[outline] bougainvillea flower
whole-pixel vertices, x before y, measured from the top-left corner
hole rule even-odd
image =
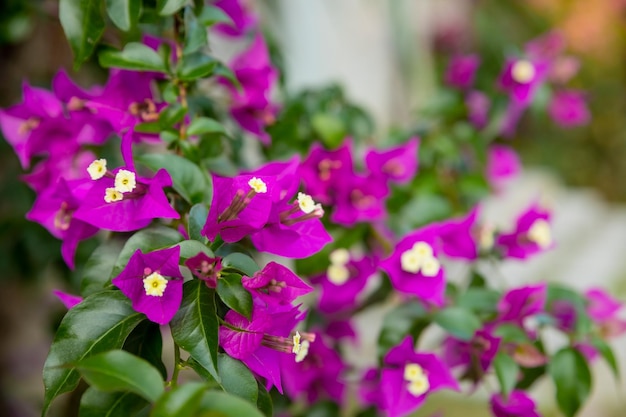
[[[332,241],[332,237],[328,233],[320,219],[325,212],[320,205],[315,203],[311,197],[303,193],[298,193],[296,200],[291,203],[283,201],[274,204],[266,224],[263,228],[249,236],[257,250],[291,258],[305,258],[318,252],[328,243]]]
[[[300,164],[300,157],[296,155],[289,160],[285,161],[272,161],[252,171],[246,171],[241,173],[257,176],[271,176],[275,177],[275,186],[278,191],[272,194],[273,200],[275,202],[283,201],[295,195],[300,185],[300,177],[298,171]]]
[[[458,384],[448,368],[435,354],[414,352],[412,336],[408,336],[397,346],[393,348],[384,356],[380,379],[380,388],[383,400],[383,409],[389,417],[405,416],[418,408],[430,393],[443,389],[461,390]]]
[[[515,231],[507,234],[501,234],[496,241],[497,245],[502,251],[505,257],[524,259],[539,252],[550,249],[554,246],[552,235],[552,229],[550,224],[551,214],[548,210],[541,208],[537,204],[533,204],[517,218]]]
[[[351,226],[358,222],[369,222],[381,220],[386,216],[386,209],[385,200],[389,193],[389,189],[386,181],[378,176],[372,174],[365,176],[356,174],[340,180],[335,201],[335,206],[330,218],[332,222],[345,226]]]
[[[439,306],[443,306],[444,300],[445,283],[444,270],[437,257],[439,237],[438,232],[438,225],[431,225],[410,233],[398,242],[392,254],[380,262],[379,267],[387,273],[395,289],[403,293],[415,295],[425,302],[429,302]]]
[[[473,208],[465,217],[457,219],[451,219],[444,222],[440,223],[438,231],[439,238],[441,242],[441,251],[449,257],[462,259],[473,260],[477,258],[477,243],[474,237],[474,233],[477,226],[478,208]]]
[[[591,118],[591,114],[587,106],[584,93],[580,91],[570,90],[558,91],[554,93],[548,107],[548,112],[552,119],[561,127],[566,128],[580,126],[587,124]]]
[[[200,251],[196,256],[189,258],[185,261],[185,265],[189,268],[193,275],[206,283],[207,287],[212,288],[217,288],[217,281],[220,275],[222,268],[221,258],[219,257],[212,258]]]
[[[68,310],[72,308],[78,304],[83,301],[83,297],[75,295],[58,290],[52,290],[53,293],[61,302]]]
[[[558,57],[564,50],[566,45],[564,35],[556,30],[553,30],[526,43],[524,47],[524,50],[528,57],[539,60],[546,60],[550,61]]]
[[[318,143],[314,143],[307,158],[303,161],[300,167],[300,175],[304,184],[305,192],[309,194],[314,199],[325,205],[329,205],[334,203],[338,188],[340,182],[354,175],[352,157],[351,140],[344,141],[342,146],[334,150],[326,150]]]
[[[345,385],[341,380],[342,374],[347,368],[337,351],[325,344],[322,334],[317,333],[315,343],[311,343],[306,356],[302,361],[297,362],[287,355],[281,355],[282,380],[285,390],[290,397],[294,399],[305,393],[309,405],[321,399],[331,399],[339,404],[343,402]]]
[[[468,93],[465,98],[465,104],[467,108],[469,122],[477,129],[481,129],[485,127],[489,120],[490,99],[487,95],[479,91],[475,90]]]
[[[358,389],[358,394],[359,398],[364,405],[374,406],[379,409],[384,408],[384,401],[380,386],[380,369],[376,368],[369,368],[364,373],[360,381]]]
[[[501,339],[492,335],[490,331],[486,330],[478,330],[471,340],[467,341],[458,339],[451,336],[446,337],[443,343],[443,354],[442,358],[447,365],[453,368],[459,366],[464,366],[464,376],[476,381],[480,380],[484,374],[489,368],[499,348]]]
[[[357,334],[354,328],[349,320],[343,320],[334,320],[329,323],[328,324],[325,329],[325,334],[332,339],[337,341],[347,339],[355,343],[357,342]]]
[[[206,222],[201,232],[205,236],[212,242],[218,234],[225,242],[235,242],[252,233],[261,229],[268,220],[272,206],[273,195],[278,191],[275,186],[275,178],[271,176],[264,176],[240,175],[233,178],[221,177],[213,174],[213,184],[214,190],[212,202]]]
[[[64,260],[70,268],[74,269],[74,256],[79,242],[96,234],[100,229],[75,217],[75,212],[81,205],[91,186],[90,180],[76,180],[70,181],[60,178],[55,187],[39,194],[31,210],[27,213],[26,218],[39,223],[44,227],[54,236],[62,240],[61,253]]]
[[[586,291],[585,295],[588,301],[587,312],[592,320],[600,327],[601,334],[607,338],[618,336],[626,332],[626,321],[617,316],[624,304],[611,296],[600,288],[592,288]]]
[[[530,285],[512,289],[505,293],[499,302],[497,307],[498,313],[498,321],[503,322],[513,322],[522,325],[525,318],[541,313],[545,311],[547,292],[547,284],[545,282],[534,285]]]
[[[507,92],[512,100],[522,105],[528,105],[532,100],[537,89],[546,78],[549,68],[549,62],[541,60],[519,59],[508,59],[498,81],[500,88]]]
[[[405,183],[412,180],[418,168],[418,154],[419,138],[413,137],[405,143],[396,147],[382,151],[378,151],[375,149],[369,149],[365,155],[365,163],[370,173],[374,176],[378,176],[384,179],[385,181],[390,180],[399,183]]]
[[[87,168],[96,157],[91,151],[80,151],[72,146],[67,146],[62,149],[57,149],[45,159],[36,164],[30,173],[22,176],[21,179],[31,187],[35,192],[40,193],[55,187],[57,181],[61,178],[68,180],[84,179],[88,178]]]
[[[287,356],[295,361],[300,347],[300,334],[292,335],[292,331],[298,322],[302,320],[304,315],[299,311],[297,307],[277,310],[267,308],[257,301],[253,305],[252,313],[250,320],[231,309],[224,317],[225,325],[220,326],[219,333],[220,344],[227,354],[242,361],[251,370],[258,375],[266,379],[268,391],[273,385],[283,394],[280,368],[281,356]]]
[[[172,185],[171,178],[165,169],[160,169],[153,178],[136,177],[134,172],[119,167],[106,175],[93,181],[93,185],[74,214],[75,218],[79,219],[100,228],[115,231],[132,231],[146,227],[153,219],[162,218],[176,219],[181,216],[171,206],[163,189]],[[115,178],[119,174],[125,173],[136,182],[134,189],[129,192],[122,192],[117,189]]]
[[[325,274],[311,279],[314,284],[321,286],[321,293],[318,306],[320,311],[327,314],[332,314],[353,309],[357,304],[358,297],[365,287],[370,278],[376,271],[376,265],[371,257],[365,256],[356,259],[350,256],[343,262],[332,262]]]
[[[289,269],[282,265],[275,262],[270,262],[261,270],[256,272],[252,277],[242,276],[242,285],[254,296],[268,304],[284,305],[288,305],[298,297],[306,294],[312,291],[313,289]]]
[[[521,165],[517,153],[510,147],[504,145],[494,144],[489,146],[487,157],[486,178],[493,189],[497,191],[502,189],[506,183],[517,177],[521,170]]]
[[[491,409],[495,417],[542,417],[536,410],[536,404],[524,391],[518,390],[514,390],[508,395],[507,399],[498,393],[495,394],[491,397],[490,402]]]
[[[170,248],[144,253],[139,249],[132,255],[123,271],[119,275],[112,279],[112,284],[119,288],[132,302],[133,309],[146,315],[149,320],[162,325],[169,323],[179,309],[182,300],[183,288],[183,277],[179,269],[180,245]]]
[[[466,90],[472,87],[477,69],[480,64],[480,60],[478,56],[474,54],[467,55],[458,55],[453,57],[448,64],[444,78],[447,85],[463,90]]]
[[[257,18],[248,8],[244,0],[218,0],[213,5],[223,10],[227,16],[231,19],[232,23],[219,23],[213,26],[214,29],[220,33],[228,36],[237,37],[241,36],[252,30],[257,25]]]

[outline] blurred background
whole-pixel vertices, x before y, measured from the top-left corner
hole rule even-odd
[[[510,144],[520,152],[525,172],[501,194],[486,203],[485,215],[491,222],[506,224],[534,198],[547,199],[554,209],[556,250],[525,263],[509,262],[499,272],[509,285],[546,279],[562,282],[580,289],[599,284],[609,288],[616,297],[626,299],[626,83],[626,0],[345,0],[260,0],[250,2],[263,16],[266,27],[281,49],[288,92],[335,83],[342,85],[349,99],[365,108],[376,121],[377,140],[383,141],[387,131],[413,122],[421,110],[439,95],[444,66],[451,54],[477,52],[482,58],[482,65],[497,74],[506,56],[521,50],[527,41],[556,28],[567,38],[567,52],[581,59],[581,69],[572,86],[586,90],[593,118],[589,125],[568,130],[559,129],[545,114],[526,114]],[[23,417],[38,416],[43,392],[41,372],[54,329],[66,311],[51,293],[53,287],[70,291],[77,286],[81,270],[68,271],[60,257],[60,243],[40,226],[24,219],[34,200],[34,193],[18,180],[22,173],[13,150],[4,140],[0,140],[0,285],[0,415]],[[51,77],[62,67],[83,87],[104,82],[107,74],[90,61],[77,72],[71,72],[72,56],[57,18],[57,0],[3,0],[0,4],[0,108],[20,102],[22,81],[49,88]],[[626,405],[626,384],[614,382],[604,363],[595,364],[593,397],[580,416],[623,416]],[[417,415],[429,416],[445,409],[445,416],[488,415],[484,400],[434,397]],[[545,416],[557,416],[549,382],[533,391]],[[626,339],[613,342],[623,374],[626,370]],[[82,264],[94,247],[93,241],[80,244],[76,265]],[[103,40],[117,35],[107,30]]]

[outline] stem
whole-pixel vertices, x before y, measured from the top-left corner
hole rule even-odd
[[[178,375],[182,366],[180,358],[180,348],[177,343],[174,343],[174,368],[171,380],[169,385],[172,387],[176,387],[177,383]]]

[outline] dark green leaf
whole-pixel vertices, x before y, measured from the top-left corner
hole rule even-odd
[[[506,397],[513,389],[517,382],[519,374],[519,367],[512,357],[500,351],[495,358],[493,364],[500,386],[501,391]]]
[[[481,329],[481,321],[470,311],[464,308],[458,307],[453,307],[436,311],[432,320],[452,335],[463,340],[470,340],[473,336],[476,330]]]
[[[135,328],[127,338],[123,346],[124,350],[129,352],[146,360],[156,368],[161,374],[164,379],[167,378],[167,370],[162,360],[162,349],[163,343],[159,324],[146,320],[144,320]]]
[[[133,416],[149,404],[148,402],[141,397],[131,392],[104,392],[99,390],[94,387],[89,387],[81,397],[79,413],[79,417],[106,417]]]
[[[575,415],[587,398],[591,389],[591,374],[585,359],[579,351],[574,348],[566,347],[557,352],[551,359],[548,365],[548,371],[554,381],[556,388],[556,397],[559,408],[567,417],[571,417]]]
[[[214,74],[225,78],[230,81],[235,88],[241,89],[241,85],[239,81],[233,71],[222,63],[218,63],[215,69]]]
[[[91,255],[88,259],[85,265],[81,282],[81,294],[85,297],[103,289],[109,284],[110,277],[117,259],[122,249],[123,245],[121,241],[114,239],[110,239],[99,246]]]
[[[178,76],[181,80],[190,81],[209,76],[209,75],[213,73],[218,64],[218,61],[212,57],[201,52],[195,52],[183,56],[180,64],[180,68],[178,72]]]
[[[136,26],[141,10],[141,2],[136,0],[106,0],[106,10],[112,22],[119,28],[124,31],[129,31],[131,28]]]
[[[161,125],[157,122],[145,122],[143,123],[139,123],[134,126],[134,132],[141,133],[151,133],[156,134],[161,133],[162,129]]]
[[[207,220],[208,216],[208,210],[205,204],[195,204],[191,209],[189,213],[188,224],[188,233],[190,238],[202,242],[206,244],[207,238],[201,235],[201,232]]]
[[[198,19],[203,25],[207,26],[211,26],[217,23],[232,23],[232,19],[221,9],[217,7],[210,5],[205,5],[201,13],[198,17]]]
[[[197,165],[190,161],[177,155],[167,154],[144,154],[136,158],[137,161],[155,171],[162,168],[166,169],[172,178],[173,184],[173,188],[186,200],[191,204],[203,202],[210,204],[212,197],[212,184],[207,174],[202,171]]]
[[[230,308],[250,319],[252,308],[252,299],[251,294],[241,285],[241,276],[237,274],[229,274],[223,273],[217,283],[217,293],[222,301]]]
[[[204,393],[207,389],[207,384],[198,382],[190,382],[178,386],[167,392],[160,397],[154,406],[150,417],[194,417],[198,415],[197,412]]]
[[[165,16],[172,15],[182,8],[187,2],[189,0],[157,0],[157,5],[156,9],[160,15]]]
[[[259,267],[253,259],[247,255],[238,252],[234,252],[227,255],[223,258],[222,263],[223,268],[234,269],[241,272],[245,275],[251,277],[260,269]]]
[[[247,400],[252,404],[257,404],[258,392],[257,382],[250,370],[240,361],[230,357],[226,354],[220,353],[218,356],[218,369],[221,380],[221,386],[225,391]]]
[[[426,312],[422,305],[416,302],[412,302],[403,304],[391,311],[385,316],[380,334],[378,340],[378,353],[380,358],[393,346],[398,344],[408,335],[413,335],[415,340],[417,337],[416,332],[422,328],[424,319],[426,316]]]
[[[106,68],[114,67],[139,71],[147,71],[166,72],[166,67],[160,55],[154,50],[143,44],[135,42],[131,42],[126,44],[122,51],[110,49],[102,51],[99,55],[99,61],[100,65]]]
[[[173,338],[175,342],[208,371],[215,380],[220,381],[217,371],[218,329],[219,325],[216,311],[214,291],[208,288],[203,281],[195,279],[184,284],[183,291],[183,298],[180,308],[170,323]]]
[[[90,385],[102,391],[108,392],[127,391],[132,392],[151,402],[155,402],[164,391],[164,382],[158,370],[146,361],[123,350],[112,350],[91,356],[74,363],[76,368]]]
[[[611,369],[615,377],[619,379],[620,375],[618,364],[612,349],[607,342],[599,337],[595,336],[591,338],[591,344],[595,347],[605,360]]]
[[[158,120],[158,124],[160,129],[164,129],[171,128],[185,117],[187,110],[186,108],[177,103],[165,107],[167,108],[160,111]]]
[[[165,227],[155,227],[142,230],[130,237],[124,246],[118,257],[112,272],[111,277],[117,276],[125,267],[132,255],[139,249],[144,253],[173,246],[184,238],[176,230]]]
[[[204,47],[208,44],[207,28],[198,21],[191,7],[186,7],[184,13],[185,34],[183,52],[185,54],[193,53]]]
[[[196,117],[190,124],[187,129],[187,133],[190,135],[197,135],[211,133],[225,133],[224,128],[221,123],[213,119],[205,117]]]
[[[186,240],[177,244],[181,247],[180,257],[186,259],[190,258],[196,255],[201,252],[205,253],[208,257],[215,257],[213,252],[204,244],[195,240]]]
[[[81,303],[69,310],[59,327],[44,366],[43,374],[45,389],[45,400],[42,415],[46,414],[51,401],[59,395],[72,390],[76,387],[80,378],[76,369],[63,367],[81,360],[92,355],[108,350],[121,348],[126,338],[139,322],[145,319],[144,315],[136,312],[132,309],[130,300],[119,291],[110,290],[97,293],[85,298]]]
[[[263,384],[259,381],[257,381],[258,391],[257,408],[267,417],[273,417],[273,403],[272,399],[270,395]]]
[[[59,0],[59,18],[64,31],[74,54],[74,68],[76,69],[91,55],[105,28],[105,22],[101,0]]]
[[[200,407],[200,411],[206,413],[200,415],[227,417],[240,417],[244,416],[249,417],[263,417],[263,416],[256,406],[236,396],[220,391],[207,391],[203,397],[202,402]]]

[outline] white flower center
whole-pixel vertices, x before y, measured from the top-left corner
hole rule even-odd
[[[124,169],[120,169],[116,174],[115,179],[115,189],[122,193],[131,192],[135,189],[136,185],[136,178],[135,173]]]
[[[105,190],[105,194],[104,198],[105,202],[110,203],[118,201],[121,201],[123,198],[123,194],[114,188],[110,187]]]
[[[310,343],[308,340],[304,340],[300,345],[300,347],[295,357],[295,362],[299,363],[303,361],[306,357],[308,353],[310,345]]]
[[[433,247],[424,241],[420,241],[414,244],[412,248],[402,253],[400,258],[402,271],[415,274],[420,272],[427,277],[432,277],[438,274],[440,269],[440,263],[434,255]]]
[[[344,248],[338,248],[331,252],[329,255],[330,262],[335,265],[342,265],[342,266],[348,263],[350,258],[350,254],[348,250]]]
[[[327,270],[327,274],[328,280],[332,283],[336,285],[341,285],[345,284],[350,277],[350,270],[343,265],[331,264]]]
[[[522,59],[523,60],[519,60],[513,64],[511,71],[512,78],[517,82],[522,84],[526,84],[530,82],[534,79],[536,72],[534,65],[530,61]]]
[[[248,181],[248,185],[257,193],[266,193],[267,191],[267,186],[265,182],[263,180],[256,177],[254,177]]]
[[[533,223],[528,231],[527,236],[530,241],[536,243],[540,248],[544,249],[550,246],[552,242],[552,237],[550,224],[546,220],[542,219],[538,219]]]
[[[143,279],[144,288],[146,295],[153,296],[162,297],[167,286],[168,282],[159,272],[154,272],[149,275]]]
[[[304,193],[300,192],[299,192],[297,197],[297,201],[299,206],[302,211],[306,214],[312,213],[319,205],[318,206],[312,198],[312,197]]]
[[[106,167],[107,163],[106,159],[96,159],[88,166],[87,170],[92,180],[96,180],[102,178],[106,173]]]
[[[429,390],[430,386],[427,374],[424,370],[419,364],[413,363],[407,363],[404,368],[404,379],[408,382],[407,389],[412,395],[417,396],[423,395],[425,393]]]

